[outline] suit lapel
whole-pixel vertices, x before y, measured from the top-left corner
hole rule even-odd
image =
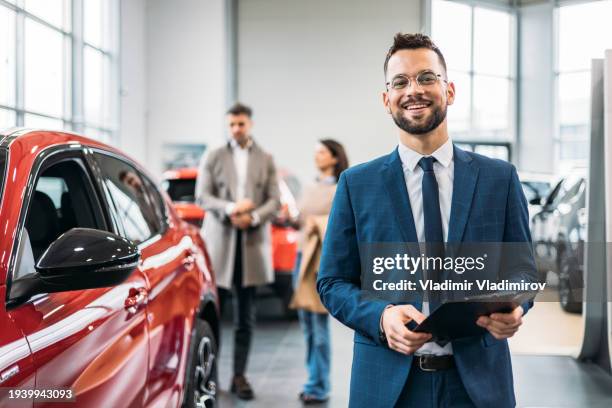
[[[228,142],[226,151],[223,156],[224,164],[223,168],[226,169],[227,183],[233,200],[237,200],[237,177],[236,170],[231,146]]]
[[[465,152],[453,145],[454,151],[454,172],[453,189],[451,205],[451,211],[449,223],[448,242],[461,242],[464,232],[472,202],[479,171],[472,161],[472,158]]]
[[[390,199],[404,242],[418,242],[413,215],[410,204],[407,188],[400,157],[397,148],[389,155],[382,170],[383,176],[382,180],[389,195]]]
[[[257,172],[257,167],[261,161],[259,156],[260,151],[253,140],[248,156],[247,163],[247,168],[245,192],[246,197],[253,199],[254,197],[254,187],[257,180],[258,170]]]

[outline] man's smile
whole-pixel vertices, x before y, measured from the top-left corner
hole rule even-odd
[[[422,114],[432,103],[428,101],[410,101],[402,104],[401,105],[402,109],[403,109],[409,112],[414,115]]]

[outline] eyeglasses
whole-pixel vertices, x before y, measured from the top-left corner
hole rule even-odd
[[[437,74],[432,71],[422,71],[415,76],[416,82],[420,87],[424,87],[431,86],[435,84],[440,80],[446,83],[448,83],[447,79],[443,79],[441,74]],[[411,85],[411,80],[409,76],[399,75],[395,77],[390,81],[386,83],[387,88],[388,90],[389,86],[395,90],[401,90]]]

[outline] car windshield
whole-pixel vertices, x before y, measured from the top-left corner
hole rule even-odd
[[[173,201],[182,202],[195,202],[195,187],[196,179],[172,179],[170,180],[166,180],[163,185],[168,194]]]
[[[521,181],[524,193],[528,202],[538,197],[545,197],[549,193],[550,189],[550,184],[546,182],[532,181]]]
[[[533,189],[537,191],[538,196],[543,197],[544,197],[549,193],[551,186],[551,184],[547,182],[537,181],[529,181],[528,183]]]
[[[7,151],[3,149],[0,149],[0,203],[2,202],[4,183],[6,172]]]

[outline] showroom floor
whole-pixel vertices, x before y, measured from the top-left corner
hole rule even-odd
[[[297,321],[290,322],[265,316],[259,320],[254,340],[253,352],[250,360],[248,375],[258,398],[248,403],[238,400],[227,392],[229,386],[233,336],[230,323],[226,321],[223,326],[220,372],[220,407],[301,407],[297,397],[305,377],[303,362],[304,350],[303,338]],[[523,336],[513,349],[521,349],[513,354],[516,393],[518,407],[563,407],[572,408],[585,407],[602,408],[612,406],[612,378],[597,367],[578,363],[570,357],[556,355],[529,355],[528,337],[538,338],[540,334],[533,336]],[[348,392],[352,351],[352,332],[332,319],[332,393],[327,407],[346,407],[348,403]],[[559,305],[539,303],[541,312],[529,315],[529,324],[525,324],[525,332],[535,330],[551,319],[551,313],[558,319],[566,319],[568,324],[576,324],[576,316],[566,317],[556,312]],[[572,345],[566,341],[560,341],[559,350]]]
[[[577,353],[582,341],[583,319],[580,314],[572,314],[564,312],[557,301],[558,297],[556,289],[547,289],[541,294],[537,296],[535,307],[530,310],[523,320],[523,325],[517,334],[509,342],[512,354],[564,355],[572,355]]]

